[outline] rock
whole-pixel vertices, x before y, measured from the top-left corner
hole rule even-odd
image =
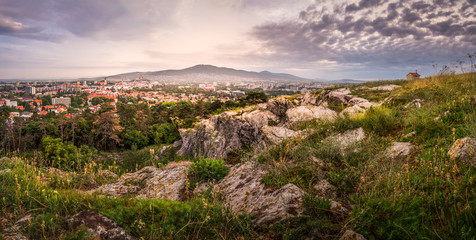
[[[362,235],[355,232],[351,230],[347,230],[339,240],[367,240]]]
[[[315,94],[311,92],[307,92],[301,99],[301,101],[300,105],[304,106],[308,105],[312,105],[316,106],[321,105],[322,101],[320,96],[319,94]]]
[[[307,121],[324,120],[333,120],[336,118],[337,114],[336,112],[327,108],[325,108],[321,106],[300,106],[293,108],[289,109],[286,113],[287,118],[290,123],[295,123]]]
[[[413,100],[409,103],[404,106],[404,108],[409,108],[414,107],[419,108],[421,107],[423,102],[425,101],[421,99],[415,99]]]
[[[71,224],[71,227],[76,228],[82,225],[84,225],[93,236],[97,238],[111,240],[129,240],[133,239],[130,235],[126,234],[126,232],[113,221],[106,217],[102,215],[95,212],[88,210],[80,212],[71,217],[67,219],[67,223]]]
[[[413,131],[409,133],[404,136],[406,138],[408,138],[414,136],[416,133],[416,131]]]
[[[402,86],[391,84],[390,85],[386,85],[380,86],[369,88],[369,90],[384,91],[393,91],[393,90],[401,87]]]
[[[7,173],[11,172],[11,169],[2,169],[4,170],[0,170],[0,176]]]
[[[347,105],[349,105],[349,107],[345,108],[340,114],[342,117],[347,114],[347,115],[351,116],[356,114],[365,112],[365,111],[371,107],[379,105],[379,104],[371,102],[366,99],[358,97],[352,97],[349,101],[348,99]]]
[[[201,156],[212,158],[219,158],[226,157],[229,152],[240,147],[262,141],[262,133],[261,128],[268,125],[268,121],[272,120],[276,122],[280,121],[279,117],[267,110],[255,110],[250,112],[243,111],[237,112],[227,112],[214,116],[207,120],[202,121],[196,129],[181,129],[180,133],[182,137],[183,144],[177,154],[182,155],[187,155],[196,157]]]
[[[340,146],[342,150],[364,139],[365,137],[365,133],[363,129],[361,128],[357,128],[359,129],[349,130],[345,131],[345,132],[332,137],[330,137],[330,139],[335,140]]]
[[[110,179],[114,179],[118,178],[117,174],[114,173],[109,170],[99,170],[97,174],[98,178],[99,177]]]
[[[178,148],[182,146],[182,140],[177,140],[179,141],[175,141],[173,144],[173,147],[176,148]]]
[[[154,167],[146,167],[134,173],[123,174],[116,183],[107,184],[91,191],[117,197],[129,194],[137,194],[136,198],[159,198],[177,201],[184,199],[187,182],[187,171],[191,163],[192,162],[180,162],[176,163],[171,163],[168,165],[159,169]]]
[[[348,95],[352,92],[347,88],[341,88],[339,89],[331,90],[327,90],[323,91],[323,95],[329,104],[340,105],[342,104],[347,105],[349,100],[354,96]]]
[[[408,156],[413,148],[413,146],[411,143],[407,142],[394,142],[391,147],[389,147],[386,151],[386,156],[389,158],[405,157]]]
[[[222,193],[226,202],[232,209],[235,213],[246,212],[254,214],[256,218],[254,220],[257,225],[274,222],[289,217],[300,215],[303,210],[301,206],[305,192],[292,184],[288,184],[276,190],[267,189],[261,182],[262,177],[267,173],[266,168],[254,162],[247,162],[237,165],[231,168],[230,173],[215,186],[215,190]]]
[[[270,100],[269,100],[265,108],[274,114],[279,117],[285,117],[286,111],[294,106],[294,105],[291,101],[286,98],[282,97],[274,99]]]
[[[332,200],[330,202],[331,206],[330,209],[337,212],[345,213],[349,211],[347,208],[343,207],[343,205],[339,202]]]
[[[467,138],[458,139],[456,140],[448,152],[448,156],[449,155],[451,159],[456,159],[466,163],[470,163],[472,166],[476,166],[476,140],[475,138],[465,137]]]
[[[336,198],[336,188],[332,185],[330,184],[328,180],[324,179],[325,180],[321,180],[314,185],[313,188],[318,192],[318,196],[330,198]]]
[[[271,144],[277,144],[284,140],[285,139],[294,137],[299,135],[301,133],[298,131],[294,131],[290,129],[284,127],[268,126],[264,126],[262,129],[264,139]]]
[[[10,240],[27,240],[28,238],[21,233],[21,230],[28,221],[31,221],[31,214],[29,214],[15,222],[13,226],[9,228],[7,228],[3,230],[3,239]]]

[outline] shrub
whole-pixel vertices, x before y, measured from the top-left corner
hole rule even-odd
[[[178,130],[176,126],[174,124],[170,123],[159,124],[153,125],[150,129],[150,137],[155,144],[169,144],[174,142],[180,139],[180,135]]]
[[[59,168],[60,169],[69,171],[72,170],[77,170],[81,169],[92,160],[93,157],[97,155],[97,151],[95,148],[91,148],[85,145],[81,146],[79,149],[70,142],[62,142],[60,138],[56,138],[47,137],[42,140],[42,151],[46,160],[44,164],[49,167]]]
[[[220,180],[224,178],[229,172],[229,168],[225,164],[223,160],[219,159],[202,158],[196,161],[190,166],[189,177],[194,183],[199,182],[205,180]]]
[[[396,111],[392,109],[388,108],[384,106],[380,106],[376,107],[372,107],[366,111],[363,115],[361,119],[363,128],[368,131],[374,132],[378,135],[382,136],[386,136],[390,134],[392,130],[395,130],[399,125],[399,120]]]
[[[139,149],[148,145],[149,143],[149,138],[138,130],[130,129],[126,129],[121,133],[121,137],[126,148],[131,149],[132,149],[134,145],[135,147]]]
[[[154,165],[153,158],[151,154],[148,149],[137,150],[134,146],[131,150],[124,152],[123,157],[121,163],[121,167],[128,172],[131,172],[136,171],[146,166],[150,166]]]

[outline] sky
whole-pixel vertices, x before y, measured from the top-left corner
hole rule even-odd
[[[307,78],[334,79],[399,79],[416,70],[424,76],[433,74],[444,65],[458,66],[457,61],[462,60],[469,64],[468,53],[476,53],[476,0],[360,0],[352,1],[330,0],[115,0],[0,0],[0,79],[13,78],[73,78],[102,76],[135,71],[152,71],[187,68],[199,64],[208,64],[252,71],[284,72]]]

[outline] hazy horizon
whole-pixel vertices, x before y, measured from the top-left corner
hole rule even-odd
[[[456,64],[457,59],[468,62],[467,54],[476,51],[476,13],[474,0],[445,1],[441,0],[425,0],[421,1],[395,0],[328,1],[316,0],[224,0],[181,0],[177,1],[149,0],[130,1],[122,0],[83,1],[63,0],[0,0],[0,79],[88,78],[140,71],[157,71],[169,69],[183,69],[199,64],[205,64],[257,72],[266,71],[289,74],[310,79],[401,79],[410,71],[418,70],[423,76],[435,73],[432,65]]]

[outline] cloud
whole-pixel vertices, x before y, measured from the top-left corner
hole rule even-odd
[[[337,1],[332,4],[316,3],[309,6],[298,14],[295,21],[271,22],[254,27],[250,34],[255,39],[261,42],[261,48],[268,50],[261,55],[270,59],[287,59],[291,61],[304,62],[326,60],[335,61],[343,65],[354,63],[363,63],[368,66],[385,68],[390,65],[400,67],[429,64],[436,61],[450,61],[476,49],[476,40],[475,36],[476,22],[475,7],[467,0],[444,1],[440,0],[424,0],[416,2],[408,0],[362,0],[357,3],[350,4],[345,1]]]

